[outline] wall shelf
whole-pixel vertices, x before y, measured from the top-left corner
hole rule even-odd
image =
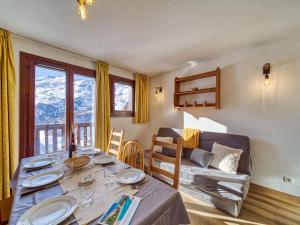
[[[215,92],[216,90],[216,88],[205,88],[203,89],[199,89],[194,91],[190,91],[176,92],[175,95],[180,95],[178,96],[187,95],[191,95],[195,94],[206,93]]]
[[[220,68],[217,68],[216,70],[203,73],[194,75],[191,76],[178,78],[177,76],[175,79],[175,84],[174,103],[174,108],[178,109],[183,108],[196,108],[211,107],[215,107],[216,109],[220,109]],[[193,81],[202,79],[206,78],[210,78],[208,77],[215,77],[216,81],[216,85],[215,87],[211,87],[194,90],[188,91],[180,91],[180,84],[184,82]],[[215,102],[211,103],[209,103],[205,101],[201,104],[199,104],[195,102],[193,104],[185,103],[184,105],[180,103],[180,97],[182,96],[191,95],[202,94],[205,93],[215,93]]]

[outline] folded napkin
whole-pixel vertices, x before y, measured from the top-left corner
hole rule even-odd
[[[198,147],[199,143],[200,130],[199,129],[185,128],[184,127],[183,134],[183,141],[182,143],[184,148],[194,148]]]

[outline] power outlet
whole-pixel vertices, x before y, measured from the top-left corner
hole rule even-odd
[[[293,183],[294,182],[293,178],[284,176],[283,179],[284,182],[287,183]]]

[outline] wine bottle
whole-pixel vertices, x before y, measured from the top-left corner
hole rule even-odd
[[[69,146],[69,158],[72,158],[73,157],[73,153],[76,152],[77,147],[76,144],[75,140],[74,127],[72,126],[71,141],[70,145]]]

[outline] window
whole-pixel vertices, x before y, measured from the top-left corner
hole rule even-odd
[[[96,71],[46,58],[21,52],[20,85],[20,119],[20,158],[43,154],[52,153],[67,150],[71,139],[71,127],[75,124],[75,139],[78,146],[94,146],[95,120],[95,97]]]
[[[110,75],[110,85],[111,107],[111,116],[116,117],[132,117],[134,116],[135,94],[135,81],[133,80],[128,79],[112,75]]]

